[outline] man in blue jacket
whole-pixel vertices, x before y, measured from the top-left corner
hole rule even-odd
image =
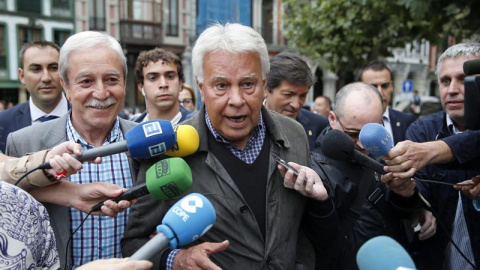
[[[439,157],[433,156],[437,151],[418,152],[413,155],[397,155],[407,150],[394,149],[395,153],[389,154],[385,158],[388,165],[387,170],[396,171],[395,163],[402,164],[404,172],[389,173],[381,179],[388,185],[397,185],[402,181],[410,182],[410,176],[417,170],[415,178],[434,180],[454,184],[472,178],[480,173],[478,165],[470,170],[464,170],[469,158],[462,158],[463,154],[479,150],[468,149],[475,145],[475,141],[458,144],[457,140],[450,140],[450,137],[462,138],[463,132],[469,133],[470,138],[475,138],[475,133],[465,130],[464,105],[464,82],[463,63],[468,60],[480,58],[480,43],[469,43],[467,44],[458,44],[449,48],[440,56],[436,72],[440,89],[441,103],[444,111],[432,114],[419,119],[408,128],[406,139],[420,143],[427,149],[431,145],[450,145],[450,149],[443,147],[439,149],[447,149],[447,154],[440,153]],[[417,188],[431,204],[432,211],[439,221],[446,229],[437,231],[435,236],[418,244],[414,259],[419,269],[472,269],[480,264],[480,212],[476,211],[471,199],[448,185],[420,182],[416,182]],[[441,165],[436,165],[431,163],[452,161],[454,154],[457,159],[457,163],[449,163]],[[450,236],[459,247],[461,254],[454,246],[449,239]],[[407,145],[416,146],[410,142],[406,142],[399,146]],[[433,164],[422,168],[417,165]],[[420,155],[423,162],[418,162]],[[449,150],[453,152],[448,154]]]

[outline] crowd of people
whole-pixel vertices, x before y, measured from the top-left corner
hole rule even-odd
[[[129,120],[120,117],[126,94],[127,63],[120,44],[108,34],[92,31],[80,32],[69,37],[61,48],[50,42],[38,41],[23,45],[20,54],[19,78],[30,93],[29,101],[0,112],[0,196],[10,199],[0,202],[0,266],[15,264],[20,269],[242,269],[358,269],[355,258],[358,250],[367,241],[381,234],[396,240],[408,251],[419,269],[476,269],[480,264],[480,188],[479,183],[480,131],[465,130],[463,73],[462,66],[465,61],[480,58],[480,43],[457,44],[446,50],[439,59],[437,73],[443,111],[421,118],[389,108],[394,86],[391,70],[378,59],[368,63],[360,70],[357,81],[339,89],[333,103],[330,98],[322,96],[315,99],[314,113],[302,108],[315,78],[302,56],[288,50],[270,58],[264,39],[254,29],[238,24],[214,24],[199,35],[192,50],[192,65],[202,105],[197,109],[197,98],[192,87],[184,82],[182,62],[176,54],[160,48],[139,53],[134,69],[137,89],[145,98],[146,111]],[[131,256],[150,240],[169,208],[186,194],[162,202],[149,195],[132,201],[109,201],[129,189],[146,183],[147,170],[165,156],[143,159],[132,158],[128,153],[119,153],[82,163],[74,157],[86,150],[125,141],[125,134],[140,123],[155,119],[168,120],[173,124],[191,125],[198,131],[200,142],[197,152],[183,158],[192,171],[193,183],[186,193],[201,193],[213,204],[217,219],[210,230],[190,244],[163,250],[147,261],[129,261],[123,258]],[[363,145],[359,137],[361,129],[370,122],[382,125],[393,140],[395,147],[376,161]],[[383,162],[383,173],[350,156],[341,160],[328,154],[325,149],[326,138],[338,132],[345,135],[354,152],[376,162]],[[34,171],[14,186],[15,182],[26,173],[48,160],[52,168]],[[91,212],[93,206],[106,200],[99,211]],[[278,157],[289,163],[290,168],[277,164]],[[443,183],[423,182],[424,178]]]

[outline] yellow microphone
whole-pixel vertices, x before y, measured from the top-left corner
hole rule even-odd
[[[184,157],[190,155],[194,153],[198,150],[199,144],[199,135],[197,131],[193,126],[189,125],[177,125],[173,128],[177,138],[176,142],[171,149],[166,152],[165,151],[165,155],[173,157]]]

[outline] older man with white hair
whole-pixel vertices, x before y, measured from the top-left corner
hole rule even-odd
[[[26,128],[10,134],[7,140],[7,154],[18,157],[36,151],[49,148],[63,141],[73,141],[82,145],[83,150],[125,140],[123,135],[137,124],[116,117],[124,104],[127,71],[126,60],[120,45],[113,37],[99,32],[87,31],[78,33],[68,38],[60,51],[59,64],[61,83],[72,106],[70,113],[58,119]],[[121,257],[120,240],[127,222],[128,211],[119,214],[116,219],[91,216],[81,225],[87,215],[75,209],[53,205],[47,205],[55,235],[58,249],[61,253],[60,257],[63,268],[66,263],[68,268],[76,267],[97,259]],[[101,164],[86,163],[80,172],[67,178],[70,182],[77,183],[108,182],[127,188],[132,187],[135,175],[131,173],[131,162],[124,152],[110,156],[104,157]],[[69,237],[81,224],[80,229],[74,234],[69,246]]]

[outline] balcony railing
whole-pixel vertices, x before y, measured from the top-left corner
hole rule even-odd
[[[162,25],[158,23],[147,22],[129,21],[120,21],[121,35],[122,42],[130,43],[135,44],[146,44],[159,45],[163,42],[162,37]]]

